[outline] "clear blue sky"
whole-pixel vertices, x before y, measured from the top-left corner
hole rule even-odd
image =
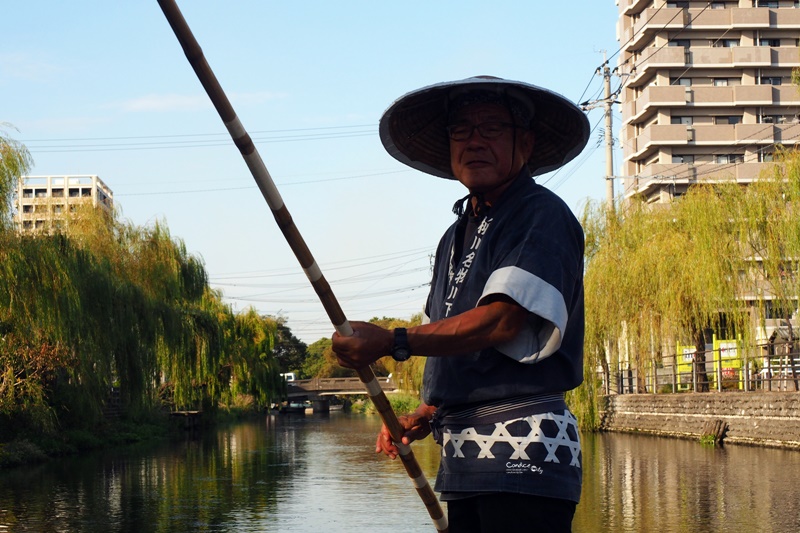
[[[407,169],[384,152],[376,130],[381,113],[400,95],[427,84],[485,74],[521,80],[549,88],[575,101],[599,97],[603,81],[593,73],[602,61],[602,49],[616,54],[615,25],[618,11],[612,0],[580,0],[572,2],[514,1],[239,1],[183,0],[178,3],[221,84],[254,140],[294,219],[350,320],[365,320],[377,315],[406,318],[422,309],[431,259],[440,234],[453,220],[451,205],[466,192],[458,184]],[[189,64],[155,0],[122,1],[14,2],[5,6],[0,51],[0,120],[16,127],[5,132],[28,146],[35,162],[31,175],[97,174],[112,189],[122,217],[139,226],[165,221],[173,237],[184,241],[189,251],[203,259],[213,284],[238,311],[251,306],[266,314],[285,317],[295,336],[308,343],[331,335],[332,327],[273,220],[272,215]],[[604,201],[604,148],[596,144],[603,126],[601,109],[588,112],[591,126],[598,125],[585,152],[563,170],[537,178],[579,212],[586,201]]]

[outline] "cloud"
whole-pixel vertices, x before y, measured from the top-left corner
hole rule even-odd
[[[184,111],[192,111],[206,109],[212,105],[206,95],[189,95],[167,94],[165,95],[148,95],[124,101],[117,104],[112,104],[106,107],[117,108],[124,112],[161,112]]]
[[[62,67],[42,60],[25,53],[0,53],[0,71],[4,77],[16,80],[24,80],[38,82],[45,82],[55,80],[64,70]]]
[[[29,134],[34,131],[37,136],[58,134],[72,134],[95,131],[99,126],[106,126],[109,122],[108,117],[87,117],[75,116],[73,117],[53,118],[34,120],[28,120],[23,123],[17,125],[22,135]]]
[[[204,110],[212,106],[210,99],[206,94],[185,95],[175,94],[151,94],[107,106],[126,112],[178,112]],[[260,92],[256,93],[233,93],[228,96],[234,106],[238,104],[245,105],[261,104],[267,101],[284,97],[277,93]]]

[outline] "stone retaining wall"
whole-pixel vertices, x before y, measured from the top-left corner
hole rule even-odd
[[[723,442],[800,449],[800,392],[772,392],[758,393],[726,392],[663,394],[632,394],[606,396],[601,428],[608,431],[641,432],[665,436],[699,439],[707,423],[718,419],[724,421],[728,427]]]

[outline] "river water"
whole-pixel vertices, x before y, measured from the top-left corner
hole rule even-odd
[[[70,533],[215,532],[434,532],[430,519],[399,460],[392,461],[373,453],[374,437],[381,422],[378,417],[335,412],[328,415],[288,415],[274,416],[164,443],[59,460],[32,467],[0,471],[0,532]],[[622,434],[587,434],[583,437],[584,491],[574,522],[574,532],[781,532],[800,532],[800,452],[737,446],[706,448],[697,442]],[[432,484],[440,449],[429,439],[414,445],[414,453]]]

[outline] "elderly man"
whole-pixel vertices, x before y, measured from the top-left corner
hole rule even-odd
[[[530,178],[561,166],[579,154],[588,140],[589,127],[585,114],[563,97],[534,85],[490,77],[478,77],[421,88],[398,99],[385,113],[380,122],[380,136],[389,154],[411,167],[439,177],[459,180],[470,193],[453,208],[459,218],[446,232],[439,244],[422,326],[390,331],[365,322],[353,322],[354,336],[333,335],[333,348],[343,367],[359,368],[387,354],[402,362],[412,355],[426,357],[421,404],[415,412],[399,418],[405,429],[404,444],[431,434],[444,447],[435,489],[447,503],[450,531],[569,531],[581,488],[581,457],[577,423],[564,401],[564,393],[582,383],[582,348],[584,332],[583,285],[583,231],[568,207],[554,194]],[[395,458],[398,452],[385,427],[378,436],[376,450]]]

